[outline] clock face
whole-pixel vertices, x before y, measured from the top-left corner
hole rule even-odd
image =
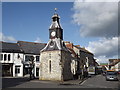
[[[56,32],[54,30],[51,34],[52,37],[53,35],[53,38],[56,34]]]
[[[54,42],[52,40],[50,43],[50,47],[53,48],[54,46]]]

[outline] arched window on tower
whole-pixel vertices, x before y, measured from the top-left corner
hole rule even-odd
[[[51,73],[51,59],[49,62],[49,73]]]

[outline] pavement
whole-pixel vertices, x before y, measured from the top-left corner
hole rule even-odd
[[[83,82],[83,81],[76,79],[78,80],[73,80],[65,81],[61,82],[63,81],[54,81],[42,80],[36,79],[30,80],[29,77],[23,77],[25,78],[21,77],[17,78],[19,77],[3,77],[2,80],[2,88],[16,87],[20,87],[18,88],[23,87],[29,87],[27,86],[32,85],[33,88],[33,86],[38,87],[42,87],[46,85],[48,87],[52,87],[57,86],[61,87],[62,86],[69,86],[78,85]]]
[[[30,81],[31,82],[35,82],[46,83],[50,83],[63,85],[77,85],[83,82],[85,79],[84,80],[80,80],[78,79],[74,80],[62,81],[54,81],[42,80],[35,79]]]

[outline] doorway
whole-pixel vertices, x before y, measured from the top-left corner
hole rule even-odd
[[[39,68],[36,68],[36,77],[39,77]]]
[[[15,76],[21,76],[20,73],[20,66],[15,66]]]

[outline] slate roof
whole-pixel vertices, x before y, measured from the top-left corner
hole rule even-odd
[[[20,48],[17,43],[13,43],[5,42],[0,41],[0,47],[1,45],[0,51],[2,52],[15,53],[22,53],[23,52]]]
[[[20,47],[24,52],[26,54],[32,54],[39,55],[41,50],[46,46],[46,43],[41,43],[29,42],[23,41],[19,41],[17,42]]]
[[[58,50],[68,51],[69,52],[68,48],[65,46],[64,41],[59,38],[54,38],[56,39],[50,39],[46,46],[44,46],[46,47],[42,49],[41,52],[44,51]],[[50,44],[52,41],[54,43],[52,47]]]
[[[82,51],[93,55],[94,54],[90,52],[84,48],[79,47],[75,45],[74,44],[75,47]]]

